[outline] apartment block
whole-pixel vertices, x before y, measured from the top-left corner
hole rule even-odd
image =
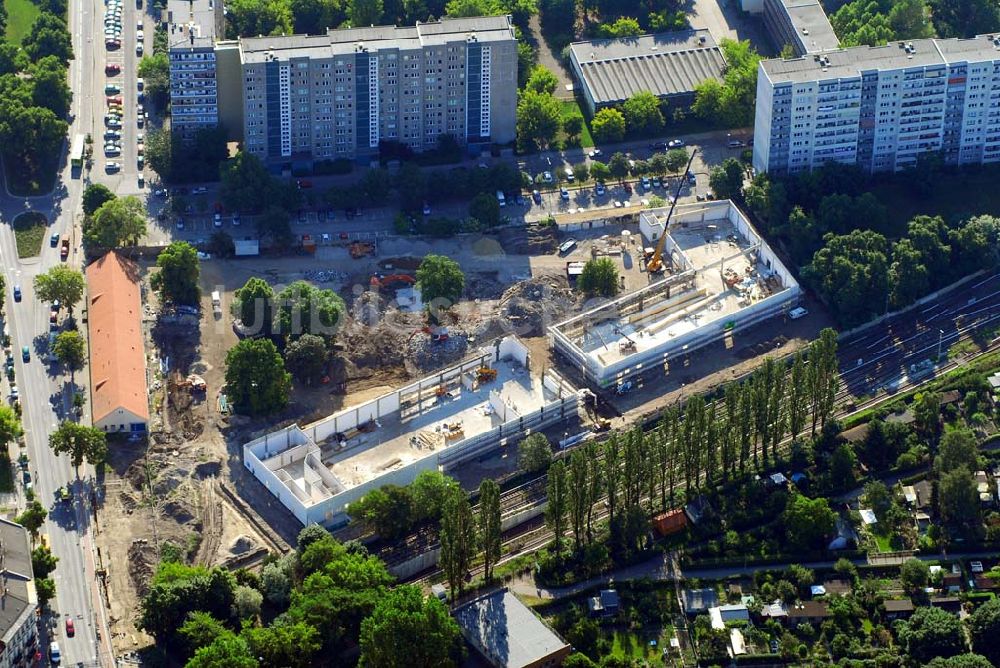
[[[223,34],[224,20],[222,0],[169,0],[166,12],[168,31],[168,56],[170,69],[171,131],[189,139],[200,129],[216,127],[219,123],[219,102],[215,45],[216,38]]]
[[[363,157],[376,154],[381,141],[399,142],[418,152],[435,147],[441,134],[453,135],[463,145],[506,143],[514,141],[517,80],[517,43],[509,16],[445,20],[408,27],[377,27],[330,30],[326,35],[246,38],[239,41],[243,97],[244,149],[272,163]]]
[[[789,45],[796,56],[822,52],[839,48],[839,42],[828,18],[819,0],[742,0],[743,11],[762,15],[764,25],[778,50]]]
[[[19,668],[37,665],[36,654],[40,651],[36,612],[38,603],[31,562],[31,546],[26,528],[7,520],[0,519],[0,588],[0,668]]]
[[[914,166],[922,153],[939,152],[947,165],[990,163],[1000,160],[1000,36],[983,35],[966,39],[928,39],[900,42],[878,47],[860,47],[830,51],[789,60],[763,60],[759,66],[753,163],[756,170],[782,174],[814,169],[829,161],[857,164],[870,173],[896,171]]]

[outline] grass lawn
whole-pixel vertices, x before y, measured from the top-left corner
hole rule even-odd
[[[5,34],[7,40],[13,44],[20,45],[25,37],[29,34],[32,25],[40,14],[40,8],[30,0],[3,0],[8,14],[8,19]]]
[[[996,186],[998,172],[993,169],[963,171],[955,174],[941,174],[932,192],[924,197],[916,197],[911,189],[900,183],[881,183],[874,186],[871,191],[886,208],[894,227],[905,232],[905,225],[916,215],[940,215],[947,221],[953,223],[981,214],[1000,215],[1000,190]]]
[[[649,641],[655,639],[659,642],[658,633],[629,632],[617,630],[613,632],[612,655],[620,657],[639,659],[655,659],[660,656],[658,648],[649,646]]]
[[[13,225],[19,258],[33,257],[39,255],[47,227],[47,220],[44,215],[36,212],[28,212],[20,215],[13,221]]]
[[[594,142],[590,132],[588,123],[584,114],[578,103],[574,100],[563,100],[561,103],[561,115],[563,119],[577,115],[584,117],[585,121],[580,136],[580,146],[583,148],[590,148],[594,146]]]

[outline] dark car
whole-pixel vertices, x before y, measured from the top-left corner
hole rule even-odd
[[[533,199],[535,203],[540,205],[542,202],[542,198],[540,192],[537,190],[533,190],[532,193],[532,199]]]
[[[668,148],[667,142],[661,141],[650,144],[650,149],[655,151],[656,150],[664,150]]]
[[[631,185],[630,184],[626,182],[623,186],[624,189],[626,193],[631,194],[632,194],[633,190]]]

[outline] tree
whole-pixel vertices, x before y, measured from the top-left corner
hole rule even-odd
[[[932,443],[936,442],[941,432],[940,394],[933,391],[925,391],[914,396],[913,408],[914,426],[919,434]],[[955,444],[957,450],[954,454],[958,457],[961,449]]]
[[[73,372],[82,369],[86,360],[87,345],[85,340],[78,330],[67,330],[61,332],[56,336],[53,348],[53,352],[58,361]]]
[[[565,519],[569,504],[566,469],[562,461],[557,461],[549,468],[547,484],[547,504],[545,510],[545,523],[552,530],[554,538],[554,550],[557,555],[561,552],[562,536],[565,529]]]
[[[841,323],[848,327],[862,323],[874,315],[882,312],[888,287],[888,243],[884,236],[870,230],[855,230],[846,235],[838,236],[827,234],[824,238],[825,246],[814,254],[812,261],[803,269],[803,276],[820,294],[831,307]]]
[[[526,89],[520,94],[516,112],[516,126],[518,141],[522,146],[533,146],[539,149],[545,149],[552,143],[561,126],[561,108],[558,101],[551,94],[543,94],[531,89]]]
[[[17,415],[13,408],[5,405],[0,405],[0,446],[7,446],[23,434],[23,428]]]
[[[101,205],[90,219],[85,219],[83,233],[85,243],[93,247],[109,249],[136,245],[146,232],[146,208],[137,197],[130,195],[108,201]]]
[[[935,469],[940,473],[946,473],[964,465],[969,471],[978,469],[978,443],[975,435],[970,429],[964,428],[949,429],[943,436],[940,443],[938,453],[934,461]]]
[[[184,645],[189,655],[193,655],[197,650],[210,645],[221,636],[232,633],[221,622],[208,613],[200,611],[191,611],[184,622],[178,630],[177,635]]]
[[[472,560],[476,553],[476,525],[467,496],[461,489],[455,489],[450,493],[441,517],[440,543],[441,547],[440,564],[446,576],[453,600],[460,596],[464,579],[471,565]]]
[[[926,664],[926,668],[994,668],[994,663],[984,656],[980,654],[967,653],[954,656],[948,658],[936,657]]]
[[[597,111],[591,122],[591,131],[594,139],[598,144],[619,142],[624,139],[626,124],[625,116],[618,109],[611,107],[606,107]]]
[[[244,328],[248,333],[269,336],[272,328],[274,291],[266,280],[258,277],[250,277],[243,286],[235,291],[234,310]]]
[[[64,118],[69,111],[72,98],[72,93],[67,82],[66,69],[65,65],[54,55],[49,55],[38,61],[32,69],[33,99],[35,106],[47,108],[60,118]]]
[[[590,296],[595,295],[610,297],[616,295],[619,289],[619,274],[614,262],[608,258],[598,258],[587,261],[577,282],[577,286],[581,291]]]
[[[280,199],[278,192],[279,187],[260,159],[253,154],[242,151],[221,169],[220,196],[223,204],[228,210],[255,212],[261,211],[274,204],[276,199]]]
[[[942,522],[958,532],[975,532],[979,526],[979,514],[980,510],[979,497],[976,481],[969,469],[964,466],[959,467],[941,476],[938,487],[938,500],[939,512]]]
[[[783,521],[789,542],[803,549],[816,549],[822,547],[823,540],[832,533],[835,527],[835,515],[825,498],[810,499],[800,494],[794,494],[788,501],[783,516]]]
[[[921,560],[914,558],[910,558],[900,566],[900,579],[906,591],[912,595],[922,591],[928,584],[930,580],[930,575],[929,566]]]
[[[641,91],[634,94],[623,103],[623,112],[629,132],[648,135],[656,133],[662,130],[665,122],[663,115],[660,109],[660,101],[654,94],[648,91]]]
[[[519,443],[518,450],[518,464],[521,469],[527,472],[532,473],[543,471],[548,468],[552,460],[551,446],[546,436],[538,431],[528,436]]]
[[[437,521],[441,518],[445,507],[452,494],[460,490],[458,483],[452,478],[438,471],[428,470],[418,474],[412,483],[407,486],[411,502],[412,517],[414,522]]]
[[[161,51],[145,54],[138,64],[137,73],[143,79],[146,96],[158,107],[165,107],[168,100],[170,79],[169,74],[169,61],[166,53]]]
[[[37,299],[46,302],[53,302],[57,300],[68,309],[71,314],[74,307],[82,298],[84,287],[84,278],[82,273],[67,266],[61,264],[54,266],[44,273],[36,276],[34,280],[34,286]]]
[[[408,666],[412,668],[430,668],[456,666],[463,653],[458,625],[449,615],[443,604],[435,597],[424,598],[419,589],[410,585],[404,585],[389,591],[379,599],[371,615],[362,622],[359,642],[361,653],[359,664],[360,668],[394,668],[398,666]]]
[[[21,46],[33,61],[37,62],[48,56],[56,56],[62,64],[66,64],[73,58],[72,39],[66,24],[64,20],[50,12],[42,12],[35,21],[29,33],[23,40]]]
[[[610,178],[611,174],[609,168],[605,163],[598,161],[594,161],[590,163],[590,175],[597,183],[605,183]]]
[[[327,350],[325,341],[321,337],[310,334],[305,334],[289,344],[285,353],[285,361],[286,367],[295,379],[308,385],[319,379],[326,369],[327,357]]]
[[[383,0],[347,0],[347,11],[350,22],[352,26],[362,27],[381,24],[383,13]]]
[[[78,469],[82,464],[84,460],[95,466],[105,461],[108,453],[106,434],[100,429],[65,420],[49,436],[49,445],[56,454],[69,454],[74,469]]]
[[[286,564],[280,560],[265,565],[261,571],[261,586],[265,599],[271,604],[282,608],[287,605],[291,590],[291,581]]]
[[[328,27],[334,27],[340,25],[346,17],[340,2],[336,0],[291,0],[290,8],[294,23],[295,34],[306,34],[317,35],[325,33]]]
[[[843,489],[847,488],[853,484],[855,480],[854,470],[856,463],[856,457],[852,446],[847,443],[842,443],[836,447],[831,457],[830,466],[830,480],[837,489]]]
[[[938,33],[942,37],[971,37],[1000,30],[1000,10],[995,3],[988,0],[932,0],[931,4],[933,20]]]
[[[210,569],[173,562],[161,561],[150,583],[149,589],[140,604],[140,618],[136,625],[161,641],[173,637],[191,612],[200,611],[220,620],[227,620],[231,617],[236,585],[234,576],[226,569],[215,567]]]
[[[689,156],[685,149],[682,148],[670,149],[665,155],[666,167],[671,173],[677,174],[688,164]]]
[[[631,17],[621,16],[612,23],[608,24],[601,24],[598,28],[602,37],[607,38],[618,38],[635,37],[644,33],[637,20]]]
[[[225,376],[228,399],[237,411],[253,415],[262,415],[275,412],[287,406],[290,387],[290,374],[286,371],[279,351],[270,339],[243,339],[228,351],[226,358],[226,371]]]
[[[40,545],[33,549],[31,555],[32,569],[32,573],[35,578],[47,578],[50,573],[55,570],[59,558],[52,554],[50,548],[46,545]]]
[[[293,339],[306,334],[312,334],[326,338],[331,338],[341,324],[346,308],[342,298],[332,290],[318,288],[300,279],[290,284],[277,295],[277,320],[280,332]]]
[[[280,623],[276,620],[270,626],[264,627],[245,629],[242,634],[251,651],[251,655],[259,658],[264,666],[282,666],[290,668],[309,668],[315,664],[315,657],[323,647],[322,638],[316,628],[303,622],[291,623]]]
[[[39,156],[55,153],[59,150],[68,130],[68,124],[49,109],[33,106],[31,99],[26,102],[15,97],[6,99],[0,98],[0,143],[3,147],[4,155],[17,162],[26,169],[35,170],[39,161]]]
[[[611,157],[608,163],[608,168],[611,176],[618,180],[619,184],[623,183],[625,178],[629,172],[629,164],[627,156],[620,152],[616,152]]]
[[[715,167],[711,170],[709,180],[710,186],[717,199],[741,199],[744,175],[743,165],[736,158],[727,158],[721,166]]]
[[[244,639],[231,633],[226,633],[219,636],[213,643],[198,650],[192,658],[186,663],[186,668],[258,668],[259,664],[257,660],[253,655]]]
[[[25,527],[31,535],[33,539],[36,539],[39,530],[44,523],[48,513],[44,506],[36,499],[28,503],[25,509],[16,519],[16,523]]]
[[[478,221],[484,228],[490,228],[495,227],[500,224],[500,208],[498,200],[494,195],[487,193],[480,193],[472,199],[469,208],[469,213],[470,217]]]
[[[423,302],[429,305],[436,303],[446,309],[457,302],[463,293],[465,285],[465,278],[458,263],[447,256],[430,254],[423,259],[416,272],[417,284],[420,289]]]
[[[994,664],[1000,663],[1000,644],[997,643],[997,639],[1000,635],[1000,599],[993,598],[977,608],[967,620],[973,651],[984,656]]]
[[[83,203],[83,211],[86,216],[91,216],[106,202],[115,199],[116,195],[104,184],[96,183],[91,183],[85,188],[82,199]]]
[[[242,620],[254,620],[259,616],[263,600],[263,595],[257,590],[251,587],[242,585],[235,588],[234,593],[234,610],[238,618]]]
[[[39,606],[44,609],[49,601],[55,597],[56,589],[56,585],[53,579],[49,578],[37,578],[35,581],[35,588]]]
[[[291,6],[289,0],[231,0],[226,6],[226,17],[229,28],[227,31],[230,37],[254,37],[261,35],[292,34],[292,21]]]
[[[199,302],[200,290],[198,283],[200,268],[196,248],[186,241],[174,241],[158,255],[157,260],[158,272],[152,275],[150,283],[153,289],[157,291],[162,301],[176,304],[195,305]]]
[[[542,65],[537,65],[532,68],[525,87],[526,90],[531,90],[537,93],[547,95],[552,95],[558,86],[558,79],[554,73]]]
[[[577,139],[584,129],[585,121],[582,115],[574,113],[562,119],[563,130],[569,139]]]
[[[912,616],[900,633],[900,640],[911,660],[920,663],[926,663],[936,657],[947,658],[962,653],[966,647],[961,623],[957,617],[939,608],[927,606],[922,606],[917,608]]]
[[[500,488],[494,480],[487,478],[481,482],[479,490],[479,533],[483,548],[484,578],[487,583],[491,582],[493,578],[493,569],[501,555],[501,536],[502,532],[501,521]]]

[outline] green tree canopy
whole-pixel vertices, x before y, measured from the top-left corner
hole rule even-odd
[[[533,146],[539,149],[545,149],[552,143],[561,126],[561,109],[559,103],[552,95],[539,93],[531,89],[526,89],[520,94],[517,106],[516,125],[518,141],[522,146]]]
[[[322,337],[310,334],[305,334],[289,344],[285,352],[285,361],[286,367],[295,379],[306,384],[311,384],[321,377],[326,368],[327,356],[327,350],[326,343]]]
[[[46,272],[35,277],[34,282],[36,297],[43,302],[53,302],[57,300],[71,312],[77,303],[82,299],[84,287],[84,278],[82,273],[65,265],[61,264],[52,267]]]
[[[270,339],[243,339],[228,351],[226,358],[226,371],[225,378],[228,399],[239,412],[257,415],[272,413],[285,407],[288,402],[290,386],[290,374],[286,371],[279,351]]]
[[[130,195],[108,201],[101,205],[90,219],[85,219],[83,233],[85,242],[92,247],[112,249],[127,246],[134,246],[146,234],[146,210],[144,204],[137,197]]]
[[[82,369],[86,360],[87,345],[85,340],[78,330],[67,330],[57,334],[54,344],[53,352],[60,363],[74,372]]]
[[[542,65],[536,65],[531,71],[526,84],[525,88],[540,94],[552,95],[558,86],[558,78],[548,69]]]
[[[501,223],[500,212],[500,207],[496,196],[488,193],[480,193],[471,200],[469,208],[469,213],[470,217],[478,221],[483,227],[488,228],[495,227]]]
[[[961,623],[956,616],[939,608],[928,606],[922,606],[917,608],[908,622],[900,631],[900,641],[910,659],[921,664],[926,663],[936,657],[949,658],[965,651],[965,642]]]
[[[49,445],[56,454],[69,454],[73,468],[78,469],[85,459],[93,466],[102,463],[106,460],[108,451],[106,436],[104,432],[97,428],[65,420],[49,436]]]
[[[935,469],[942,473],[946,473],[964,465],[969,471],[978,469],[978,441],[975,435],[970,429],[962,427],[948,430],[941,439],[937,456],[934,461]]]
[[[381,24],[384,9],[383,0],[347,0],[347,12],[351,25],[361,27]]]
[[[26,528],[33,538],[37,537],[38,531],[44,523],[48,513],[45,507],[36,499],[28,503],[24,511],[17,517],[15,521]]]
[[[64,118],[69,111],[72,98],[72,94],[67,79],[66,66],[55,55],[48,55],[38,61],[32,69],[33,97],[34,104],[39,107],[47,108],[60,118]]]
[[[169,78],[169,62],[166,52],[152,52],[143,56],[139,63],[137,70],[139,76],[143,79],[145,92],[148,98],[158,106],[164,105],[168,100],[170,79]]]
[[[613,107],[606,107],[597,111],[591,122],[591,130],[594,140],[600,144],[621,142],[624,138],[626,127],[626,119],[621,111]]]
[[[598,258],[587,261],[577,281],[577,288],[589,296],[598,295],[605,297],[611,297],[617,294],[619,287],[619,274],[615,264],[610,258]]]
[[[291,3],[287,0],[231,0],[226,5],[226,16],[229,36],[233,38],[238,37],[254,37],[261,35],[292,34],[292,20]]]
[[[783,514],[783,521],[789,542],[802,549],[817,549],[825,546],[824,541],[833,531],[835,527],[835,513],[830,509],[828,501],[824,498],[811,499],[800,494],[794,494],[789,500]]]
[[[930,575],[929,566],[919,559],[911,558],[904,562],[900,567],[900,580],[906,590],[912,594],[922,591],[928,584],[930,580]]]
[[[277,318],[281,333],[293,339],[306,334],[311,334],[328,338],[332,337],[341,324],[346,308],[342,298],[332,290],[318,288],[302,280],[290,284],[277,295]]]
[[[938,498],[939,514],[943,523],[958,533],[973,533],[979,525],[979,515],[980,511],[979,496],[976,481],[969,469],[962,465],[944,474],[940,478],[938,488]]]
[[[465,284],[465,278],[458,263],[447,256],[430,254],[424,257],[416,273],[417,283],[420,288],[423,302],[429,305],[436,302],[446,308],[458,302],[464,290]]]
[[[151,276],[151,287],[159,293],[160,300],[176,304],[197,305],[200,297],[200,289],[198,284],[200,272],[200,265],[196,249],[187,241],[174,241],[158,255],[156,264],[159,270]]]
[[[136,625],[162,641],[172,639],[192,611],[200,611],[220,620],[227,620],[231,617],[236,585],[234,576],[224,568],[206,568],[198,566],[189,566],[179,563],[161,561],[150,583],[149,590],[140,603],[140,618]]]
[[[884,236],[870,230],[855,230],[846,235],[840,236],[829,234],[825,237],[825,246],[814,255],[811,263],[804,268],[803,275],[831,307],[843,326],[853,326],[865,321],[872,315],[882,312],[887,291],[888,275],[888,243]]]
[[[551,445],[545,435],[539,432],[535,432],[522,440],[518,447],[518,465],[524,471],[532,473],[547,469],[552,460]]]
[[[86,216],[91,216],[106,202],[115,199],[116,195],[106,186],[100,183],[90,183],[85,189],[83,195],[83,210]]]
[[[235,298],[233,306],[235,313],[245,328],[252,333],[259,333],[265,336],[269,336],[272,328],[274,291],[267,281],[258,277],[250,277],[243,286],[235,291]]]
[[[417,587],[404,585],[390,591],[379,600],[372,613],[362,624],[360,640],[361,654],[359,665],[363,668],[393,668],[404,665],[414,668],[441,668],[458,665],[463,653],[459,629],[443,604],[435,597],[425,597]]]
[[[717,199],[741,199],[745,174],[744,168],[740,161],[734,158],[727,158],[721,165],[713,168],[710,172],[709,183]]]
[[[605,38],[617,38],[636,37],[643,34],[644,31],[635,18],[625,16],[621,16],[611,23],[604,23],[597,27],[601,36]]]
[[[42,11],[34,22],[29,33],[22,42],[21,46],[33,61],[38,61],[48,56],[56,56],[64,65],[73,58],[72,39],[66,24],[63,19],[51,13]]]
[[[0,445],[6,446],[18,438],[23,434],[23,428],[19,419],[16,413],[12,407],[5,405],[0,405]]]
[[[56,568],[59,558],[52,554],[51,549],[46,545],[39,545],[33,549],[31,555],[32,569],[32,573],[35,578],[46,578]]]
[[[284,666],[290,668],[311,668],[315,663],[315,658],[322,646],[322,640],[316,628],[303,622],[293,623],[280,623],[276,621],[269,626],[247,629],[241,634],[247,642],[252,655],[260,658],[264,666]]]
[[[663,128],[665,121],[660,108],[660,101],[654,94],[648,91],[641,91],[632,95],[623,105],[624,114],[627,126],[630,132],[646,135],[654,134],[660,132]]]
[[[1000,645],[997,641],[1000,636],[1000,599],[993,598],[977,608],[967,620],[973,650],[984,656],[994,664],[1000,663]]]

